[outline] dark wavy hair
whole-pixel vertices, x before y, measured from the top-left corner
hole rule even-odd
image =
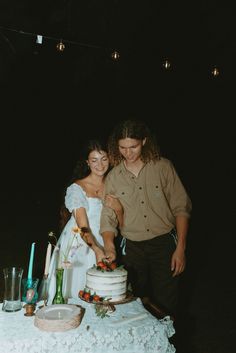
[[[108,153],[108,150],[107,145],[104,140],[96,139],[91,139],[86,143],[82,146],[78,153],[79,154],[79,158],[76,163],[76,164],[72,173],[72,177],[71,178],[65,187],[62,194],[62,201],[59,212],[59,229],[61,232],[71,216],[71,214],[65,205],[65,197],[66,191],[68,186],[75,182],[77,180],[82,179],[86,177],[90,174],[90,169],[88,166],[87,161],[90,153],[94,151],[98,151],[99,152],[103,151]],[[108,170],[106,174],[108,173],[109,169],[108,167]]]
[[[148,126],[144,122],[136,120],[124,120],[117,125],[113,130],[108,139],[108,150],[110,162],[112,166],[116,166],[123,160],[123,156],[119,153],[119,140],[127,138],[142,140],[146,138],[146,142],[142,148],[141,157],[142,161],[146,163],[152,160],[156,161],[160,159],[160,151],[156,141],[155,136],[151,132]]]
[[[90,153],[94,151],[98,151],[99,152],[103,151],[108,153],[108,150],[107,145],[103,140],[93,139],[87,142],[87,143],[83,145],[79,152],[79,158],[74,168],[71,179],[69,183],[69,185],[76,181],[76,180],[84,178],[90,174],[90,170],[87,163],[88,158]]]

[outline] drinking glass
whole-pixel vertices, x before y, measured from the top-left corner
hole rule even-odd
[[[13,312],[21,310],[22,306],[21,301],[21,282],[23,273],[23,269],[19,267],[7,267],[9,268],[4,268],[3,270],[5,285],[3,300],[2,310],[6,312]]]

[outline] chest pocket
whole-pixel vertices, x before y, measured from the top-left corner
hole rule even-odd
[[[161,198],[162,195],[160,187],[157,185],[156,184],[153,188],[153,194],[156,198],[160,199],[158,198]]]
[[[162,199],[163,197],[163,192],[162,188],[158,185],[153,185],[151,193],[151,195],[153,199],[153,201]]]

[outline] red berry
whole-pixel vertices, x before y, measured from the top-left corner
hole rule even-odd
[[[83,298],[87,301],[89,301],[90,297],[90,293],[84,293]]]
[[[94,295],[93,299],[96,303],[97,302],[100,300],[100,297],[97,295]]]
[[[82,297],[83,297],[84,293],[84,291],[82,290],[79,291],[79,296]]]
[[[115,262],[112,262],[109,266],[110,269],[112,270],[116,269],[117,265]]]

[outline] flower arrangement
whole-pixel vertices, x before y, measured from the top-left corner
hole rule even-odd
[[[65,251],[62,251],[62,250],[59,243],[58,245],[58,240],[54,232],[52,231],[48,233],[48,236],[55,241],[55,244],[52,244],[57,252],[58,252],[58,268],[63,268],[65,269],[73,267],[71,261],[69,261],[69,256],[72,257],[76,252],[81,245],[78,241],[78,234],[81,234],[81,230],[79,227],[75,227],[73,228],[72,229],[73,235],[71,238],[70,242],[69,242]]]

